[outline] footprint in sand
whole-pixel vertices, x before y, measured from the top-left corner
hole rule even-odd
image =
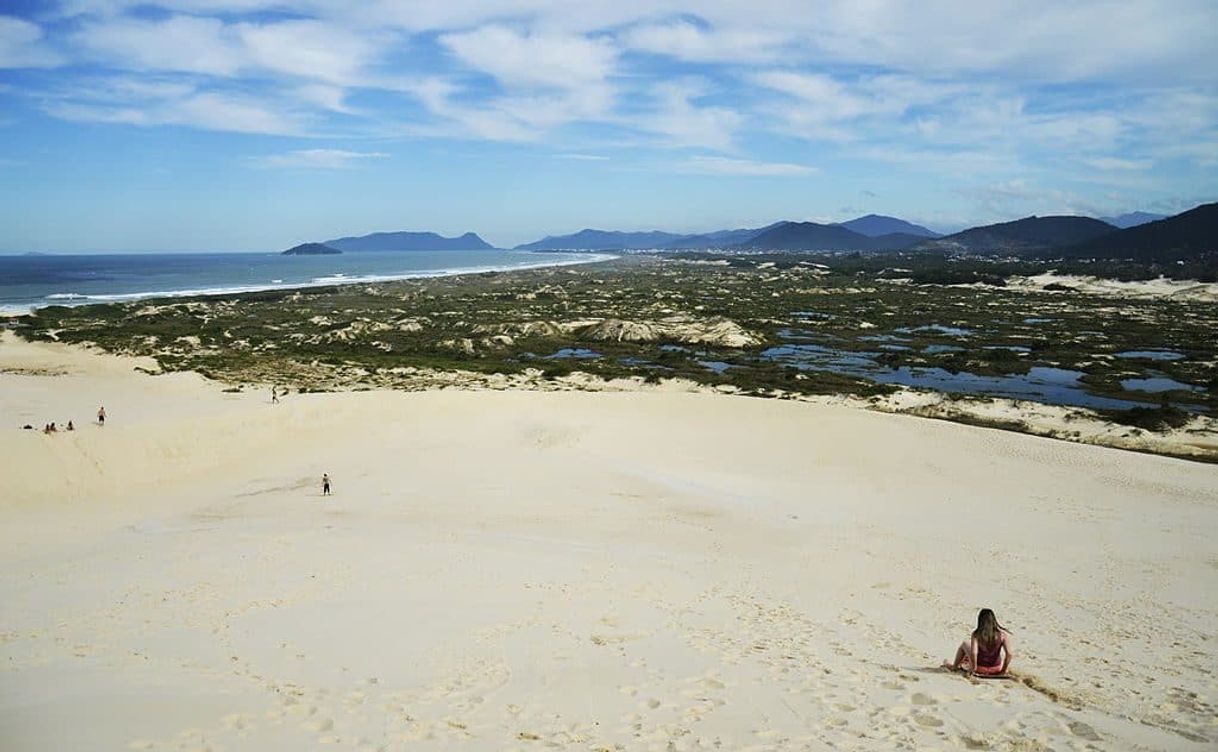
[[[914,717],[915,722],[921,726],[929,728],[937,728],[943,726],[944,722],[938,717],[926,714],[916,714]]]
[[[983,736],[963,735],[952,738],[952,741],[960,747],[965,749],[974,750],[982,750],[991,748],[991,744]],[[1012,747],[1012,749],[1024,749],[1024,747]]]
[[[246,730],[252,723],[252,717],[241,713],[236,713],[225,716],[222,720],[222,723],[225,728],[234,731],[241,732]]]
[[[334,726],[332,719],[327,718],[323,718],[308,722],[301,726],[306,730],[319,733],[331,730]]]
[[[1080,721],[1072,721],[1068,723],[1069,731],[1074,735],[1089,741],[1102,741],[1101,737],[1090,725]]]

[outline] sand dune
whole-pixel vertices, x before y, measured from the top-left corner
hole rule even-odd
[[[1209,749],[1218,741],[1213,650],[1218,629],[1218,467],[838,406],[675,393],[385,392],[295,395],[271,406],[268,393],[229,393],[192,374],[145,376],[128,359],[0,339],[0,455],[6,460],[2,487],[0,736],[5,750],[255,750],[339,747],[371,750],[1127,749]],[[1017,681],[970,681],[938,671],[983,605],[994,608],[1018,639]],[[81,430],[52,436],[16,428],[71,417]],[[111,416],[105,429],[87,423],[102,402]],[[320,473],[333,475],[335,496],[320,497]]]

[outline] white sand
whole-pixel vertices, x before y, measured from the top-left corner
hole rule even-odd
[[[845,407],[699,394],[465,392],[297,394],[271,406],[268,393],[228,394],[197,376],[135,374],[131,361],[54,346],[28,345],[0,338],[0,511],[2,515],[0,745],[3,750],[304,750],[324,744],[370,750],[630,749],[1212,749],[1217,742],[1215,652],[1218,643],[1218,467]],[[1028,683],[968,680],[937,671],[983,606],[993,607],[1019,640],[1015,667]],[[79,430],[52,436],[15,427],[70,419]],[[319,497],[321,472],[334,476],[335,496]],[[101,402],[111,416],[105,429],[88,423]]]
[[[1193,280],[1176,280],[1160,277],[1149,280],[1127,281],[1090,276],[1056,274],[1051,272],[1027,277],[1014,276],[1007,279],[1008,289],[1040,291],[1050,284],[1066,285],[1083,294],[1132,299],[1165,298],[1210,302],[1218,301],[1218,283],[1206,283]]]

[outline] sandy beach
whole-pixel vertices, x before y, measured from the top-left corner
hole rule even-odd
[[[796,750],[800,749],[1203,750],[1218,744],[1218,674],[1218,466],[843,406],[654,389],[611,393],[441,390],[291,394],[272,405],[269,390],[229,392],[193,373],[149,375],[155,364],[4,335],[0,340],[1,598],[0,746],[5,750],[261,750],[333,747],[366,750]],[[972,681],[937,668],[973,626],[978,608],[992,607],[1016,639],[1015,680]],[[71,420],[78,430],[52,435],[19,427]],[[322,472],[334,478],[334,496],[321,497]],[[104,429],[91,420],[103,403],[109,416]]]

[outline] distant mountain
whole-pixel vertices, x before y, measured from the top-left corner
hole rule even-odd
[[[1208,253],[1218,254],[1218,202],[1203,205],[1169,218],[1122,230],[1067,247],[1056,249],[1054,254],[1080,258],[1108,258],[1133,259],[1145,262],[1164,262],[1193,258]]]
[[[1164,215],[1144,212],[1140,211],[1127,213],[1112,217],[1100,217],[1101,220],[1118,228],[1123,229],[1134,227],[1151,222],[1166,219],[1169,215]]]
[[[342,251],[320,243],[307,243],[295,246],[287,250],[283,251],[281,255],[332,255],[341,254]]]
[[[902,232],[894,232],[870,238],[871,242],[870,250],[881,251],[889,251],[904,250],[926,240],[926,236]]]
[[[918,243],[910,250],[951,253],[992,254],[1029,254],[1060,246],[1072,245],[1088,241],[1118,231],[1114,226],[1093,218],[1074,216],[1057,216],[1041,217],[1033,216],[1014,221],[972,228],[947,236]]]
[[[516,246],[514,250],[611,250],[634,249],[654,249],[665,248],[669,244],[687,237],[682,235],[659,231],[634,232],[609,231],[590,229],[585,229],[573,234],[557,236],[548,236],[540,240]]]
[[[845,222],[836,224],[859,234],[874,238],[882,236],[900,233],[923,238],[938,238],[940,234],[923,227],[898,218],[883,215],[870,214]]]
[[[403,251],[426,250],[484,250],[493,248],[476,234],[468,232],[458,237],[448,238],[432,232],[380,232],[357,237],[346,237],[327,241],[323,244],[342,251]]]
[[[726,248],[746,243],[766,231],[784,223],[778,222],[765,227],[749,229],[744,228],[718,231],[709,233],[683,236],[665,246],[666,249],[683,249]]]
[[[838,225],[827,225],[810,222],[782,222],[740,245],[747,248],[758,250],[871,250],[873,243],[872,239]]]

